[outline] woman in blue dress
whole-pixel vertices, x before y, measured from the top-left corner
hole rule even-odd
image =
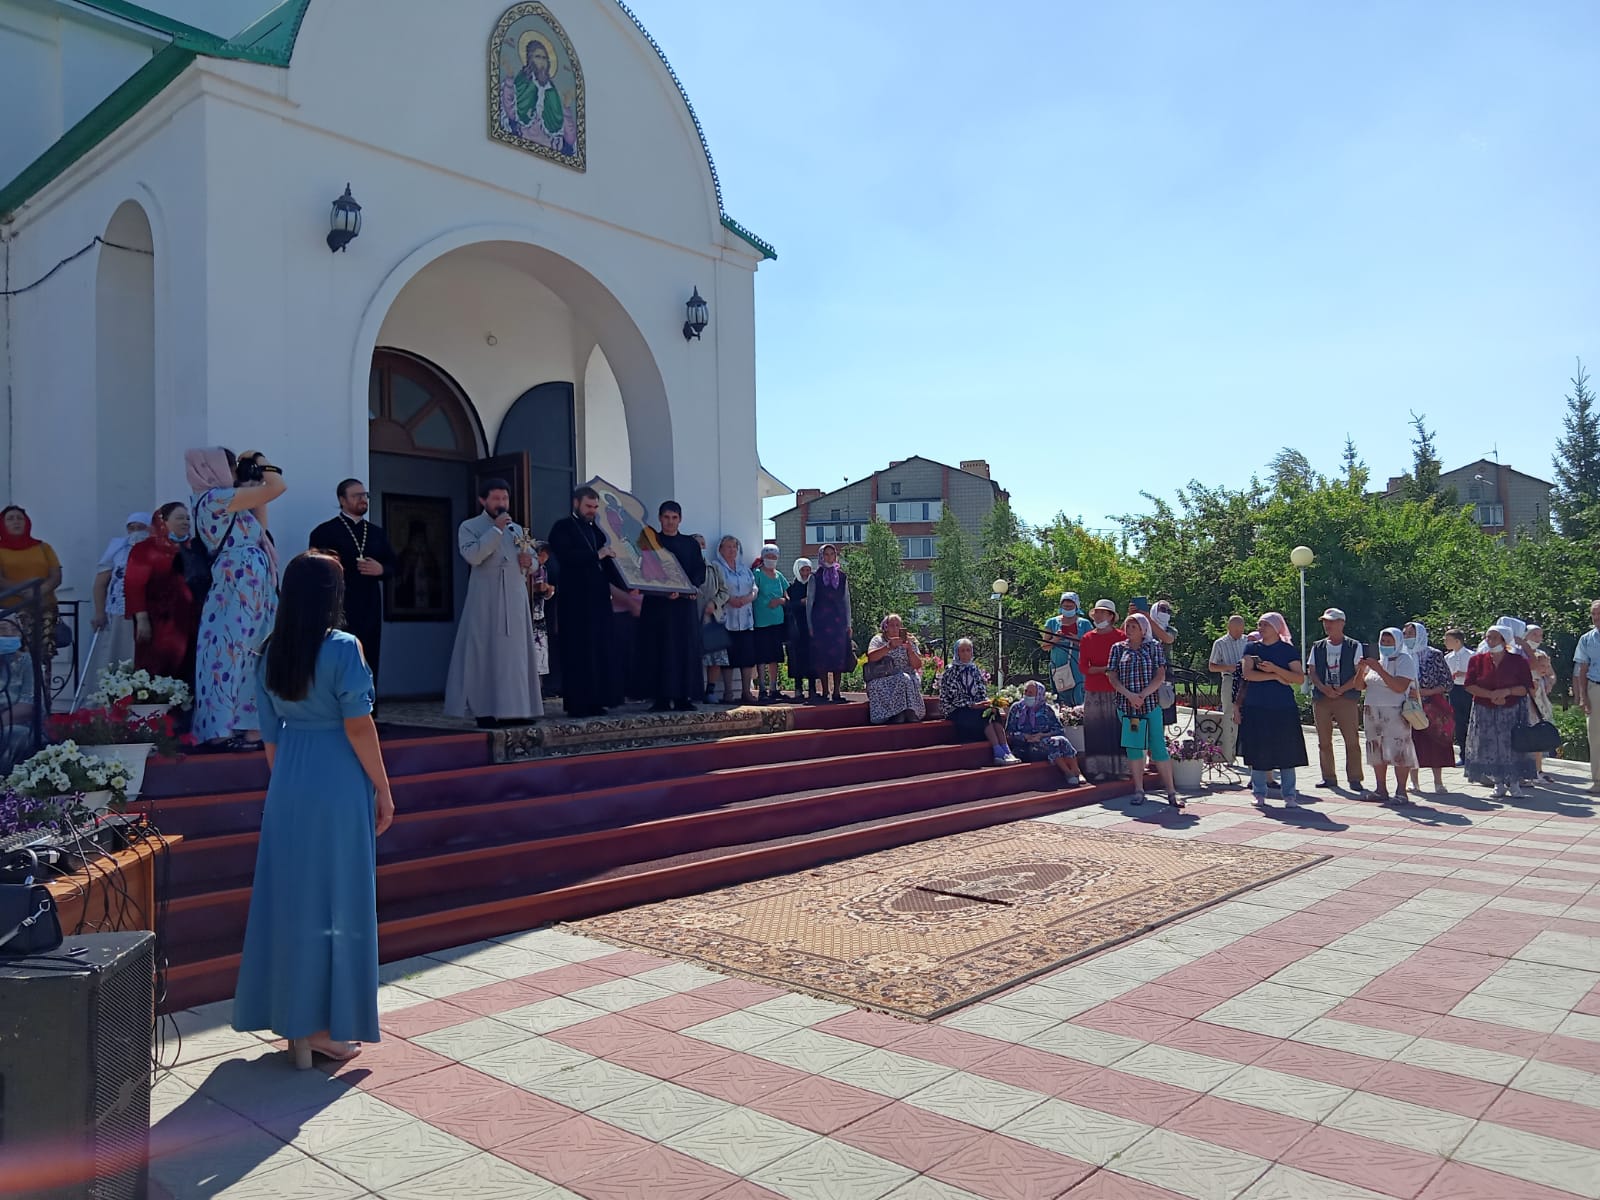
[[[314,1054],[341,1061],[358,1054],[360,1041],[378,1041],[378,936],[376,912],[376,839],[393,821],[394,805],[373,719],[373,679],[356,638],[339,630],[345,582],[338,558],[311,550],[293,559],[286,572],[276,627],[257,668],[255,689],[271,776],[262,821],[256,867],[234,1009],[234,1027],[242,1031],[269,1029],[289,1040],[296,1067],[309,1068]]]
[[[1092,622],[1082,615],[1080,602],[1077,593],[1068,591],[1061,595],[1059,614],[1048,619],[1045,626],[1047,634],[1045,641],[1051,650],[1052,683],[1061,667],[1069,666],[1074,682],[1069,689],[1055,688],[1058,703],[1067,706],[1082,706],[1085,700],[1085,691],[1083,677],[1079,664],[1079,648],[1082,635],[1094,627]]]

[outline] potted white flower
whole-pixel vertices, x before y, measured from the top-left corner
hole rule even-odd
[[[9,789],[36,802],[49,819],[58,820],[86,811],[92,813],[123,809],[132,777],[125,764],[85,754],[75,741],[68,740],[44,748],[14,769],[4,782]]]
[[[164,714],[171,709],[185,709],[192,703],[192,691],[186,683],[176,678],[151,674],[145,670],[136,670],[130,661],[115,664],[103,671],[95,689],[87,697],[89,705],[109,708],[123,704],[135,716],[146,718]]]
[[[84,756],[119,763],[129,778],[124,790],[126,799],[136,798],[141,790],[149,757],[154,752],[170,757],[179,747],[172,726],[172,719],[164,710],[148,715],[139,715],[135,706],[125,700],[104,708],[86,708],[51,718],[48,725],[51,737],[60,742],[72,742]]]

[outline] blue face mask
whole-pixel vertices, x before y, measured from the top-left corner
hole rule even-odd
[[[1384,645],[1380,643],[1379,648],[1380,656],[1385,659],[1392,658],[1398,655],[1400,651],[1398,646]]]
[[[187,539],[173,532],[169,531],[167,535],[170,541],[179,544],[184,543]]]
[[[1036,692],[1028,695],[1025,700],[1026,706],[1033,709],[1036,709],[1043,705],[1044,699],[1043,695]]]
[[[21,650],[22,640],[20,636],[0,636],[0,656],[7,656],[15,654]]]
[[[1409,652],[1415,652],[1418,645],[1418,639],[1415,637],[1407,637],[1403,639],[1404,648]]]
[[[1070,618],[1077,616],[1077,610],[1075,607],[1068,605],[1063,605],[1060,610],[1063,616]]]

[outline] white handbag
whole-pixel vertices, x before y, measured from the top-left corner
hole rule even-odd
[[[1054,689],[1059,695],[1072,691],[1077,685],[1077,679],[1069,662],[1064,664],[1052,670],[1052,682]]]

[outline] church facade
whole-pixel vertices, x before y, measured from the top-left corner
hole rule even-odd
[[[716,171],[686,94],[653,40],[620,0],[450,0],[288,0],[228,40],[120,0],[0,0],[0,89],[11,113],[28,113],[0,141],[0,240],[5,284],[0,392],[4,498],[27,506],[82,597],[100,547],[126,512],[185,498],[183,451],[203,444],[262,450],[283,468],[291,492],[271,508],[272,531],[287,554],[334,510],[334,484],[347,475],[369,482],[373,517],[420,567],[403,595],[390,587],[383,692],[421,695],[439,692],[467,577],[453,541],[480,477],[512,479],[519,519],[541,534],[563,512],[572,485],[599,475],[653,506],[669,497],[683,503],[687,530],[759,544],[764,476],[756,448],[754,289],[757,268],[774,250],[725,214]]]

